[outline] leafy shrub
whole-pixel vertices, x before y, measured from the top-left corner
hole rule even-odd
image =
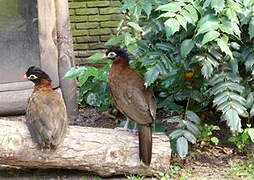
[[[197,139],[198,137],[198,143],[201,147],[206,146],[218,145],[219,141],[219,139],[217,137],[213,136],[213,131],[217,131],[221,129],[218,126],[205,124],[202,126],[200,126],[200,134],[199,132]]]
[[[226,122],[234,135],[242,131],[242,125],[241,118],[252,117],[254,114],[254,98],[252,73],[254,66],[254,51],[253,47],[254,27],[254,0],[173,0],[169,1],[161,0],[126,0],[120,9],[124,14],[124,18],[119,25],[116,36],[109,40],[105,45],[120,45],[125,48],[131,53],[136,55],[136,59],[131,62],[132,66],[144,73],[145,81],[145,85],[153,88],[158,100],[158,107],[167,110],[178,112],[178,128],[169,135],[173,139],[177,142],[180,154],[183,157],[188,153],[188,141],[194,143],[198,133],[197,128],[198,123],[187,117],[190,112],[196,116],[195,112],[199,112],[213,105],[217,110],[221,112],[221,119]]]
[[[109,61],[105,60],[101,62],[107,63],[105,64],[103,68],[99,69],[91,66],[73,67],[66,73],[65,78],[73,78],[77,79],[78,84],[80,88],[79,89],[79,100],[81,104],[87,104],[94,107],[99,111],[103,111],[107,109],[111,106],[111,99],[109,94],[108,85],[108,73],[110,65],[109,66]],[[102,56],[102,54],[95,54],[88,59],[92,62]]]
[[[254,143],[254,128],[251,128],[250,126],[246,128],[237,136],[228,138],[230,142],[232,142],[236,143],[237,146],[240,151],[244,149],[243,148],[247,145],[251,143]]]

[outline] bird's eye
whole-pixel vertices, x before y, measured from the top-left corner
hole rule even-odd
[[[110,52],[107,56],[108,56],[108,58],[112,59],[116,57],[118,55],[114,52]]]
[[[34,80],[38,78],[36,75],[32,74],[27,78],[30,80]]]

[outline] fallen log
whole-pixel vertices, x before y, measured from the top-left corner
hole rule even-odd
[[[70,126],[63,144],[54,152],[39,150],[34,142],[32,142],[30,135],[26,126],[24,123],[24,117],[18,117],[18,121],[10,121],[0,117],[0,164],[7,165],[30,168],[51,168],[74,169],[83,170],[103,176],[108,176],[120,174],[140,174],[150,176],[157,176],[159,172],[167,172],[170,163],[171,151],[169,140],[165,134],[161,133],[153,133],[153,150],[151,166],[147,169],[144,165],[140,163],[138,153],[138,138],[136,133],[129,132],[112,129],[83,127],[77,126]]]

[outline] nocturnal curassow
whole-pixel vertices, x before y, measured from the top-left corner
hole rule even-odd
[[[30,132],[32,139],[38,144],[40,148],[45,149],[55,150],[58,146],[63,140],[67,131],[68,121],[65,104],[61,94],[53,90],[51,84],[51,80],[49,76],[43,71],[39,68],[34,66],[30,66],[25,75],[24,74],[25,78],[31,81],[35,84],[33,92],[28,101],[26,112],[26,123]]]
[[[145,165],[149,166],[151,162],[152,150],[152,124],[155,119],[156,113],[156,104],[154,96],[153,91],[148,88],[144,86],[144,79],[142,75],[136,70],[130,68],[129,60],[129,56],[128,52],[121,48],[116,46],[113,46],[108,49],[104,58],[111,59],[113,62],[109,74],[109,88],[113,103],[119,111],[127,117],[127,121],[125,125],[125,129],[127,129],[129,120],[134,120],[137,124],[139,139],[139,155],[140,159]]]

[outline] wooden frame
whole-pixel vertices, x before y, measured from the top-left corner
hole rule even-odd
[[[41,68],[49,74],[52,80],[54,88],[60,88],[62,92],[66,105],[68,114],[71,120],[77,118],[78,110],[76,100],[76,85],[75,80],[68,79],[63,79],[64,74],[75,64],[74,59],[72,43],[72,38],[70,30],[69,20],[68,5],[68,0],[37,0],[38,14],[38,24],[40,55],[40,60]],[[27,100],[31,93],[34,85],[30,82],[22,81],[20,82],[15,82],[0,84],[0,116],[7,115],[11,115],[24,114]]]

